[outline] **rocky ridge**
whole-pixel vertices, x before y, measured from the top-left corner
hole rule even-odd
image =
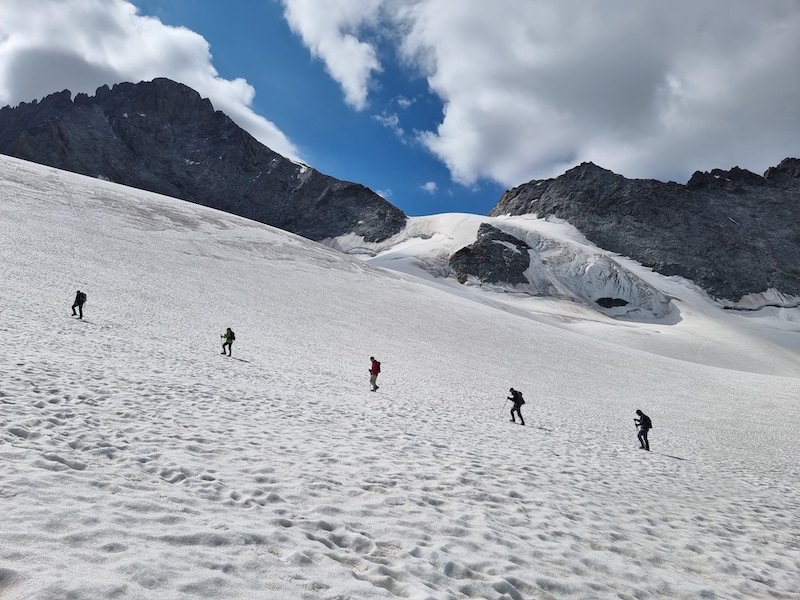
[[[597,246],[631,258],[665,275],[679,275],[692,280],[717,299],[736,301],[745,296],[776,290],[783,294],[800,297],[800,160],[790,158],[767,170],[763,176],[738,168],[695,173],[686,185],[649,180],[628,179],[590,163],[584,163],[553,179],[533,181],[507,191],[489,214],[493,216],[533,214],[539,217],[556,217],[572,224]]]
[[[402,229],[406,220],[404,213],[361,184],[342,181],[287,159],[264,146],[191,88],[161,77],[150,82],[128,83],[99,87],[94,97],[78,93],[73,100],[68,89],[40,100],[0,109],[0,153],[49,166],[167,195],[242,216],[319,241],[352,232],[368,241],[382,241]]]

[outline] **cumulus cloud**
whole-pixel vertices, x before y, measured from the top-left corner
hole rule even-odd
[[[430,90],[445,103],[439,126],[418,135],[425,147],[447,165],[455,181],[469,185],[484,177],[511,186],[531,179],[556,175],[579,162],[589,160],[628,176],[686,180],[693,170],[739,165],[759,172],[787,156],[797,156],[800,124],[800,6],[796,0],[674,0],[670,3],[629,0],[378,0],[283,0],[305,42],[326,64],[352,105],[363,108],[381,70],[380,60],[393,60],[391,55],[379,56],[377,39],[393,44],[408,67],[427,76]],[[345,40],[355,36],[360,58],[351,65],[338,54],[321,49],[325,40]]]
[[[436,183],[432,181],[430,181],[420,186],[423,190],[431,194],[433,194],[437,191],[438,187]]]
[[[321,59],[331,77],[341,85],[347,103],[360,111],[366,107],[368,91],[372,74],[381,70],[374,44],[358,40],[355,34],[376,23],[384,0],[336,0],[331,2],[315,0],[283,0],[285,18],[294,32],[298,34],[314,56]]]
[[[213,66],[208,41],[189,29],[166,26],[157,19],[139,15],[133,5],[124,0],[36,0],[35,11],[28,0],[1,0],[0,5],[0,106],[34,100],[64,89],[93,94],[97,87],[127,81],[135,82],[166,77],[192,87],[265,145],[290,159],[299,160],[300,153],[293,143],[271,122],[253,112],[250,107],[256,92],[244,79],[227,80],[220,77]]]

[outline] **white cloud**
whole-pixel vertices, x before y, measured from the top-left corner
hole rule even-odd
[[[403,96],[400,96],[395,99],[397,103],[403,110],[408,108],[415,103],[416,99],[410,99]]]
[[[1,0],[0,5],[0,106],[34,100],[64,89],[92,94],[98,86],[126,81],[137,82],[163,76],[185,84],[210,99],[215,108],[224,112],[262,143],[290,159],[300,160],[300,153],[293,143],[272,123],[250,109],[256,91],[243,79],[227,80],[220,77],[213,66],[208,43],[203,37],[187,29],[166,26],[157,19],[139,15],[133,5],[123,0],[37,0],[33,10],[28,0]]]
[[[405,133],[403,129],[399,124],[399,118],[397,114],[384,112],[382,115],[373,115],[372,119],[381,125],[393,131],[396,135],[402,139],[405,139]]]
[[[382,197],[383,199],[388,200],[392,197],[392,193],[393,194],[391,189],[388,189],[384,190],[375,190],[375,193]]]
[[[436,183],[432,181],[429,181],[419,187],[430,194],[434,194],[437,191],[438,187]]]
[[[800,4],[795,0],[677,0],[667,3],[630,0],[404,0],[282,0],[296,21],[303,24],[303,39],[343,87],[349,103],[362,108],[381,68],[374,38],[394,43],[408,67],[427,76],[430,90],[444,102],[445,109],[437,129],[419,134],[421,143],[448,166],[454,180],[468,185],[484,177],[508,185],[557,174],[581,161],[590,160],[631,177],[687,178],[693,170],[739,165],[759,172],[787,156],[797,156],[800,130]],[[349,36],[361,37],[360,58],[351,65],[336,54],[319,49],[325,40],[342,40]]]
[[[317,0],[283,0],[285,17],[293,31],[299,35],[315,57],[321,58],[328,72],[342,87],[347,103],[360,111],[366,107],[369,84],[372,74],[381,70],[376,51],[372,44],[358,40],[355,34],[376,22],[383,0],[335,0],[330,2]]]

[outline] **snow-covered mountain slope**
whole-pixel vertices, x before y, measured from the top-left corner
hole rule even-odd
[[[568,223],[525,216],[488,217],[464,214],[446,214],[411,218],[403,231],[382,243],[365,243],[362,237],[350,235],[326,241],[328,245],[379,266],[413,275],[440,289],[549,324],[623,346],[711,366],[767,374],[800,376],[800,300],[773,292],[743,302],[744,310],[730,310],[709,298],[701,289],[681,277],[665,277],[631,260],[596,247]],[[471,277],[461,284],[447,262],[453,254],[475,242],[481,224],[486,224],[510,234],[530,248],[518,250],[531,254],[531,266],[525,273],[526,283],[515,285],[487,284]],[[600,298],[622,299],[626,306],[602,307],[595,301]],[[750,306],[777,305],[753,311]]]
[[[320,599],[791,598],[800,590],[800,450],[795,443],[800,387],[795,358],[787,349],[771,358],[778,377],[746,371],[767,370],[759,319],[709,320],[706,304],[681,304],[679,323],[619,323],[572,303],[503,296],[382,268],[264,225],[178,201],[0,156],[0,245],[2,249],[0,385],[0,596],[5,600],[37,598],[235,598]],[[637,407],[652,417],[651,454],[638,450],[632,418]],[[510,423],[505,398],[510,385],[524,392],[526,428]],[[69,316],[76,288],[88,293],[84,322]],[[228,325],[236,332],[232,359],[220,356],[220,335]],[[368,391],[369,355],[382,361],[378,393]],[[376,264],[412,262],[397,250],[377,257]],[[727,365],[727,370],[696,363],[697,353]],[[636,335],[644,349],[669,336],[656,353],[633,348]]]

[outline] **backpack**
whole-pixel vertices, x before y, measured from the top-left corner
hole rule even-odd
[[[80,299],[79,299],[81,303],[85,303],[87,298],[85,293],[81,292],[80,297]]]
[[[233,331],[231,329],[231,341],[235,341],[235,335]]]
[[[375,362],[377,367],[377,373],[380,373],[381,371],[381,364],[380,362],[376,360]]]

